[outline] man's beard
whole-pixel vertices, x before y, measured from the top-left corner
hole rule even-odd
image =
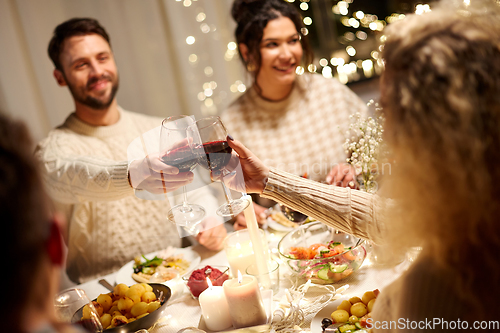
[[[73,97],[76,101],[93,109],[100,110],[106,109],[110,106],[114,99],[116,94],[119,87],[119,80],[117,75],[116,82],[113,82],[111,78],[107,75],[104,75],[99,78],[90,79],[86,86],[88,87],[95,82],[99,80],[104,78],[111,82],[112,82],[112,89],[108,99],[104,101],[94,97],[87,95],[82,94],[75,89],[73,85],[66,81],[69,89]]]

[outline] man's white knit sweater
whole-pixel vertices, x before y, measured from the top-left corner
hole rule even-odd
[[[64,210],[69,222],[67,270],[68,275],[74,282],[82,282],[114,271],[136,256],[165,248],[169,245],[180,246],[181,241],[175,226],[169,222],[166,217],[170,206],[167,200],[142,200],[136,197],[128,181],[127,148],[131,142],[142,134],[160,125],[162,119],[125,111],[119,108],[120,118],[117,123],[109,126],[91,126],[78,119],[75,114],[71,114],[62,125],[50,132],[47,138],[40,142],[36,150],[36,156],[43,162],[44,178],[47,190],[60,209]],[[215,211],[217,203],[206,187],[190,193],[189,201],[198,203],[205,207],[208,214]]]

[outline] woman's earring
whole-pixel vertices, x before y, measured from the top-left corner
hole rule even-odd
[[[249,62],[249,64],[248,62],[246,66],[247,70],[247,71],[252,72],[254,72],[256,70],[256,66],[253,62]]]

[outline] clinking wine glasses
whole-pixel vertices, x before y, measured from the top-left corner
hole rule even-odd
[[[227,142],[227,131],[219,117],[213,116],[201,119],[196,122],[196,126],[200,136],[202,145],[195,150],[199,157],[199,164],[206,169],[210,170],[214,173],[220,173],[220,178],[224,193],[227,202],[218,208],[217,213],[220,216],[227,217],[234,216],[238,214],[248,207],[249,201],[244,198],[232,199],[230,192],[224,184],[224,177],[229,174],[226,167],[230,160],[232,149]]]
[[[201,144],[199,133],[188,126],[195,124],[193,117],[183,116],[174,116],[167,118],[162,121],[160,136],[160,154],[161,160],[166,164],[178,168],[180,173],[185,172],[192,171],[198,163],[198,157],[193,150]],[[187,202],[187,195],[185,185],[183,188],[183,203],[175,206],[168,212],[168,219],[178,225],[182,227],[191,234],[197,234],[198,228],[205,215],[205,209],[199,205]]]

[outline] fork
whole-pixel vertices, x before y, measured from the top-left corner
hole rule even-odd
[[[102,285],[110,291],[113,292],[114,288],[108,281],[104,279],[101,279],[97,282]]]

